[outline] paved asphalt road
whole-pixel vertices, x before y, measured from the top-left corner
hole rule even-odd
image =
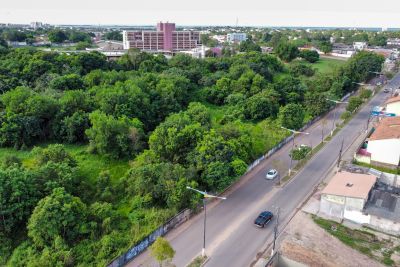
[[[205,266],[210,267],[222,267],[226,266],[235,267],[248,266],[255,258],[258,251],[272,238],[273,230],[272,223],[263,229],[257,228],[252,223],[262,209],[274,211],[275,207],[280,207],[280,224],[285,224],[302,201],[307,197],[314,187],[324,178],[326,173],[337,160],[342,140],[344,140],[344,148],[348,147],[359,134],[365,130],[369,112],[373,106],[381,105],[389,95],[380,91],[367,105],[314,157],[309,162],[303,170],[299,172],[291,182],[282,188],[278,188],[273,186],[276,181],[265,180],[265,173],[278,158],[281,163],[281,174],[287,171],[289,159],[288,154],[292,143],[287,144],[277,153],[269,159],[263,162],[244,177],[245,183],[227,196],[227,200],[218,203],[207,210],[206,252],[210,259]],[[203,231],[203,213],[190,221],[187,226],[168,235],[167,236],[176,252],[173,262],[176,266],[181,267],[185,266],[201,252]],[[313,126],[306,130],[311,135],[301,135],[295,138],[297,144],[317,144],[321,141],[322,123],[320,121]],[[128,266],[153,266],[153,262],[149,260],[148,252],[145,252],[136,259],[129,263]],[[332,128],[333,116],[332,112],[326,116],[325,134]],[[400,84],[400,73],[386,86],[398,88]],[[337,119],[344,107],[338,107]]]

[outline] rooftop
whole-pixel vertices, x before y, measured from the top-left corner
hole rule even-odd
[[[400,189],[398,188],[388,186],[381,183],[378,183],[371,192],[371,195],[365,207],[365,212],[369,214],[374,215],[378,217],[385,218],[393,221],[400,222]]]
[[[382,118],[382,119],[378,125],[375,130],[371,135],[368,140],[372,140],[393,139],[400,139],[400,117],[385,117],[387,118]]]
[[[397,96],[393,97],[392,97],[388,99],[385,103],[386,104],[397,102],[399,102],[400,100],[400,95]]]
[[[367,199],[370,191],[373,187],[375,183],[377,178],[373,175],[353,173],[347,172],[342,171],[337,173],[331,180],[325,188],[323,189],[322,194],[325,194],[358,198]]]

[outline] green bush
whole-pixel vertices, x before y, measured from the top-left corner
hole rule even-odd
[[[290,152],[290,156],[295,160],[299,160],[304,159],[311,150],[311,147],[307,146],[301,146],[299,147],[294,149]]]
[[[367,89],[362,89],[364,90],[361,90],[360,94],[360,98],[365,99],[367,99],[371,97],[372,93],[372,91]]]
[[[346,120],[347,120],[351,117],[351,113],[348,111],[343,112],[340,117],[340,118],[345,121]]]
[[[357,96],[353,96],[349,98],[349,102],[346,108],[346,110],[352,113],[353,112],[359,107],[360,107],[363,102],[362,98],[361,98]]]

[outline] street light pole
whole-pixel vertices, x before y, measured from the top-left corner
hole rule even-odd
[[[347,103],[349,102],[340,101],[329,99],[327,98],[326,100],[330,101],[335,103],[334,111],[334,115],[333,119],[332,128],[330,135],[332,136],[334,131],[335,126],[336,114],[337,104],[343,103]]]
[[[204,217],[203,234],[203,242],[202,255],[204,258],[205,254],[206,240],[206,199],[207,198],[203,197],[203,201]]]
[[[304,134],[309,135],[309,133],[307,132],[296,131],[296,130],[286,128],[281,126],[281,128],[289,131],[293,133],[292,143],[292,147],[291,152],[292,152],[294,147],[294,143],[295,135],[298,134]],[[292,163],[293,159],[292,161],[292,156],[290,156],[290,162],[288,174],[290,177],[291,173]]]
[[[208,192],[198,190],[190,187],[188,186],[185,187],[188,189],[194,191],[203,195],[203,202],[204,216],[203,235],[203,240],[202,255],[203,257],[206,256],[205,252],[206,242],[206,198],[220,198],[218,199],[226,200],[226,197],[221,197],[212,195],[207,193]]]

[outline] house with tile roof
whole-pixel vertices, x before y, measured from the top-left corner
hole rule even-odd
[[[400,116],[400,95],[397,96],[389,98],[385,103],[387,113],[393,113],[397,115],[395,116]]]
[[[370,164],[384,166],[394,168],[399,166],[400,156],[400,117],[388,117],[382,119],[376,127],[372,134],[367,138],[366,143],[363,149],[365,154],[370,157]]]

